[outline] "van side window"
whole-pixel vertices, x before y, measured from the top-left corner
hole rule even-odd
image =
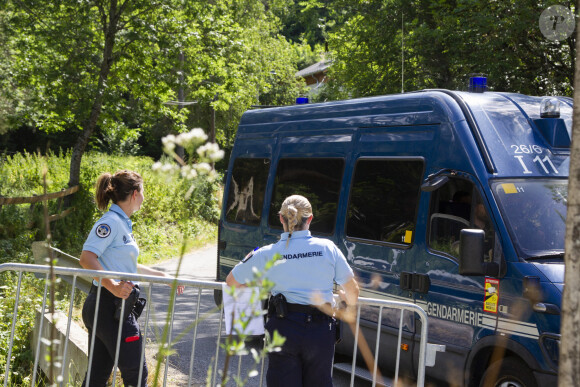
[[[269,225],[274,228],[282,228],[279,219],[278,213],[284,199],[288,196],[298,194],[308,198],[313,208],[314,217],[310,227],[311,232],[326,234],[333,234],[336,217],[345,161],[338,158],[311,158],[307,159],[293,158],[286,158],[279,161],[276,173],[275,181],[269,216]]]
[[[460,230],[467,228],[481,229],[485,231],[485,240],[484,244],[486,261],[492,260],[495,243],[495,232],[492,223],[478,191],[470,181],[457,178],[450,178],[448,183],[432,194],[429,218],[429,244],[430,248],[450,255],[459,258],[459,246]]]
[[[423,160],[411,160],[393,159],[389,160],[361,159],[356,163],[347,214],[346,233],[348,237],[401,244],[411,244],[415,229],[421,181],[423,173]]]
[[[240,223],[250,225],[259,225],[264,201],[264,197],[270,164],[270,160],[266,158],[239,158],[235,160],[232,173],[232,180],[229,187],[226,215],[227,222]]]

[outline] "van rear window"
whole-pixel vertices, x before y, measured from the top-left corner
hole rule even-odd
[[[421,181],[423,173],[423,160],[389,159],[362,159],[357,162],[354,175],[347,214],[346,235],[350,237],[376,241],[403,244],[411,244],[414,236]]]
[[[337,158],[311,158],[307,159],[293,158],[286,158],[279,161],[277,169],[269,216],[269,226],[276,228],[281,228],[278,214],[282,203],[286,197],[296,194],[306,197],[312,205],[314,217],[309,229],[314,233],[331,234],[334,230],[345,160]]]
[[[234,161],[232,173],[232,178],[229,188],[226,215],[227,222],[240,223],[250,225],[259,225],[261,218],[265,192],[270,164],[270,160],[266,158],[239,158]]]

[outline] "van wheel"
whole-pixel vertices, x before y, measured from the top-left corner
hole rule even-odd
[[[536,384],[535,379],[531,371],[524,363],[513,357],[509,357],[495,362],[488,367],[483,376],[480,383],[480,387],[537,387]]]

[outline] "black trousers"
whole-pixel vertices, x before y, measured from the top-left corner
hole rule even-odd
[[[276,329],[286,340],[280,352],[268,353],[268,368],[266,378],[268,387],[307,387],[311,386],[320,387],[332,387],[331,371],[334,354],[334,348],[336,337],[336,324],[333,319],[325,315],[309,315],[304,313],[290,312],[285,318],[270,317],[265,327],[271,336]]]
[[[114,364],[119,322],[114,319],[114,315],[116,307],[115,302],[116,297],[103,287],[101,291],[97,323],[95,331],[95,339],[90,378],[88,386],[86,385],[87,375],[82,385],[83,387],[105,387],[113,369]],[[141,354],[144,349],[142,336],[139,325],[133,313],[123,322],[118,362],[118,366],[125,386],[139,387],[147,386],[148,369],[144,361],[142,379],[139,382],[139,373]],[[83,321],[89,332],[89,351],[91,346],[96,304],[96,287],[93,286],[84,304],[82,314]]]

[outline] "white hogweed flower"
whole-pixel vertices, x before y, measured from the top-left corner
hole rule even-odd
[[[183,179],[193,180],[197,178],[201,175],[205,175],[209,180],[216,180],[219,176],[209,163],[220,161],[224,156],[225,152],[219,148],[218,144],[214,143],[208,143],[204,144],[208,137],[202,129],[195,128],[188,132],[182,133],[176,136],[171,134],[162,138],[163,148],[165,152],[179,162],[181,166],[172,163],[166,164],[159,162],[155,162],[152,167],[153,170],[162,173],[175,174],[179,173]],[[195,153],[199,155],[199,163],[195,163],[191,165],[186,165],[183,159],[178,156],[175,151],[176,146],[182,146],[188,153],[192,160],[196,160]],[[186,195],[187,196],[191,195],[193,185]]]
[[[167,153],[172,153],[174,150],[176,146],[176,138],[174,135],[170,134],[170,135],[163,137],[162,140],[163,146]]]
[[[197,171],[190,166],[188,165],[181,167],[181,176],[186,179],[192,180],[196,178],[198,176]]]
[[[163,164],[161,168],[161,172],[168,173],[172,173],[179,169],[179,167],[175,165],[169,164]]]
[[[224,151],[219,149],[219,146],[215,143],[207,143],[197,149],[198,155],[203,159],[210,160],[208,161],[215,162],[221,160],[224,156]]]
[[[212,167],[207,163],[204,162],[200,163],[199,163],[194,166],[198,173],[201,174],[207,175],[208,174],[212,171]]]
[[[199,145],[206,141],[208,137],[203,130],[199,128],[195,128],[188,132],[182,133],[177,136],[176,140],[177,144],[188,150],[193,151],[194,148]]]

